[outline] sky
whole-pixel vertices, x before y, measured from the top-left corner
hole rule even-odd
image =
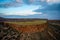
[[[0,0],[0,17],[9,18],[40,18],[52,20],[60,20],[60,0]]]

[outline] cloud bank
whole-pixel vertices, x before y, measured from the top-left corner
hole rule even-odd
[[[60,0],[0,0],[0,16],[6,17],[9,18],[42,18],[55,19],[59,19],[60,17],[60,13],[59,15],[60,11]]]
[[[0,7],[4,8],[13,7],[18,7],[24,5],[22,4],[31,5],[41,5],[45,4],[43,5],[49,4],[60,3],[60,0],[0,0]]]
[[[39,8],[39,6],[35,6],[31,5],[27,6],[29,5],[23,5],[25,6],[14,8],[10,8],[4,9],[0,8],[3,10],[0,10],[1,12],[0,13],[2,13],[4,15],[16,15],[27,16],[37,14],[43,14],[40,12],[35,12],[33,11]]]
[[[60,0],[45,0],[49,3],[60,3]]]

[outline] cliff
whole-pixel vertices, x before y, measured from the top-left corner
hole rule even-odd
[[[25,21],[23,24],[20,22],[21,24],[19,24],[19,22],[16,22],[16,23],[15,22],[4,22],[4,26],[9,26],[12,27],[13,29],[16,29],[20,33],[20,40],[44,40],[44,39],[47,40],[47,38],[45,38],[47,34],[47,28],[48,28],[47,20],[46,22],[41,23],[42,21],[39,23],[36,22],[36,23],[35,22],[33,23],[33,22],[30,22],[30,23],[29,22],[26,23]],[[42,37],[44,35],[44,37]],[[32,23],[30,24],[30,23]],[[29,23],[29,24],[28,23]],[[32,25],[33,24],[33,25]]]

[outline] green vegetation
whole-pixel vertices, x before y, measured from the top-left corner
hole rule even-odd
[[[45,20],[33,20],[35,21],[31,21],[19,22],[4,22],[7,23],[14,24],[25,25],[33,25],[38,24],[42,24],[48,22]]]

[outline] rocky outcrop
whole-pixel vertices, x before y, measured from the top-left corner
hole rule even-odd
[[[44,23],[44,24],[38,24],[38,25],[18,25],[18,24],[10,24],[10,23],[6,23],[4,24],[5,26],[9,26],[17,30],[18,32],[21,32],[21,35],[20,35],[20,40],[43,40],[46,39],[46,38],[43,37],[43,38],[41,37],[42,35],[41,35],[44,32],[44,33],[47,33],[47,27],[48,26],[47,23]],[[47,35],[47,34],[44,34]],[[43,39],[44,38],[44,39]]]
[[[4,26],[2,26],[3,24],[2,25],[0,25],[0,38],[1,40],[59,40],[60,39],[60,26],[59,25],[53,25],[53,24],[43,23],[43,24],[35,24],[35,25],[18,25],[18,24],[11,24],[11,23],[6,23],[4,22]],[[1,27],[2,26],[2,27]]]
[[[16,30],[9,26],[4,26],[0,24],[0,40],[19,40],[20,38],[20,33]]]
[[[27,33],[31,33],[44,31],[46,28],[47,30],[47,25],[48,27],[47,23],[34,25],[23,25],[13,24],[5,23],[5,26],[10,26],[15,29],[22,32]]]

